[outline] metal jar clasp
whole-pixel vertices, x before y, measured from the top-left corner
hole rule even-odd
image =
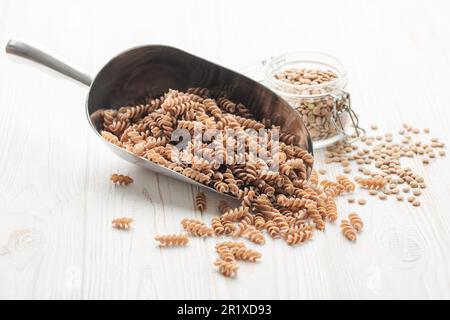
[[[330,93],[330,95],[333,99],[333,113],[331,119],[332,123],[336,128],[339,133],[344,135],[347,139],[347,142],[352,143],[362,138],[366,135],[366,131],[359,125],[359,118],[351,106],[351,98],[349,93],[345,91],[341,91],[339,95]],[[346,129],[346,116],[350,121],[354,132],[348,132]]]

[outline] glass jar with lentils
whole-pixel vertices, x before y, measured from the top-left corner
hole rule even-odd
[[[272,59],[266,63],[264,73],[264,81],[268,87],[282,97],[301,114],[302,119],[310,133],[315,148],[322,148],[348,137],[358,138],[364,134],[364,130],[359,127],[357,116],[351,107],[350,95],[345,90],[348,81],[346,73],[340,61],[330,55],[314,52],[294,52],[296,53],[285,54]]]

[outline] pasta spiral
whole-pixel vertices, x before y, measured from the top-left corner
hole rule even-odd
[[[200,221],[191,219],[184,219],[180,222],[183,227],[190,235],[200,237],[209,237],[213,235],[213,230]]]
[[[251,226],[249,226],[246,230],[244,236],[246,236],[248,240],[249,240],[254,243],[257,244],[261,245],[265,243],[265,239],[263,234],[262,233],[262,232]]]
[[[319,181],[319,178],[318,173],[314,168],[311,172],[310,178],[309,181],[312,185],[318,185]]]
[[[235,256],[232,252],[230,248],[227,246],[220,246],[215,248],[221,260],[228,262],[235,262]]]
[[[159,242],[160,246],[185,246],[189,243],[189,238],[184,234],[180,234],[176,235],[159,235],[155,237],[155,240]]]
[[[241,207],[243,206],[240,207],[233,210],[229,211],[222,215],[222,217],[221,217],[223,221],[237,221],[243,218],[244,218],[244,216],[248,214],[248,208],[246,207]]]
[[[294,228],[293,226],[285,236],[286,242],[289,245],[296,245],[304,242],[312,238],[312,230],[305,226],[301,226],[299,227],[295,226]]]
[[[254,225],[257,230],[262,230],[266,226],[266,222],[263,216],[258,214],[257,214],[254,219]]]
[[[236,275],[239,268],[239,266],[234,262],[229,262],[219,259],[214,262],[214,265],[218,267],[221,274],[226,277],[232,277]]]
[[[114,184],[125,186],[132,184],[134,182],[132,178],[128,176],[119,174],[113,174],[110,179]]]
[[[223,221],[224,233],[226,235],[232,236],[236,236],[241,233],[240,232],[239,228],[236,225],[236,224],[230,221]]]
[[[278,238],[280,235],[280,230],[276,223],[274,221],[270,220],[265,223],[265,227],[267,231],[272,238]]]
[[[261,253],[255,250],[248,249],[244,248],[235,248],[230,251],[236,260],[240,260],[254,262],[260,259],[261,259],[262,255]]]
[[[348,177],[344,176],[341,175],[336,177],[337,182],[344,187],[347,192],[354,192],[355,190],[355,185]]]
[[[228,247],[231,251],[233,249],[246,248],[246,247],[245,243],[241,242],[235,242],[230,241],[226,242],[217,243],[215,247],[217,251],[220,247],[224,246]]]
[[[336,221],[338,219],[337,206],[332,196],[328,197],[326,204],[327,205],[326,209],[327,213],[327,218],[332,222]]]
[[[320,213],[317,208],[317,206],[314,202],[310,201],[306,205],[307,212],[309,216],[313,221],[315,225],[316,228],[321,231],[325,230],[325,224]]]
[[[115,145],[120,146],[122,145],[119,139],[117,136],[107,131],[102,131],[101,134],[104,139],[110,143],[114,144]]]
[[[130,229],[131,226],[134,221],[132,218],[122,217],[121,218],[117,218],[112,221],[112,224],[114,228],[123,230]]]
[[[225,228],[220,219],[221,218],[215,217],[213,217],[211,222],[211,226],[216,236],[220,236],[224,234],[225,232]]]
[[[366,179],[360,179],[357,181],[360,186],[370,189],[380,190],[383,189],[386,184],[386,180],[385,180],[382,178],[368,178]]]
[[[341,225],[340,227],[343,234],[347,239],[351,241],[355,241],[357,240],[357,236],[355,230],[351,225],[348,220],[345,220],[345,219],[341,221]]]
[[[349,220],[351,224],[357,232],[359,232],[363,230],[364,224],[362,220],[359,215],[353,212],[349,214]]]
[[[205,194],[202,192],[198,192],[195,198],[195,202],[196,206],[199,211],[203,212],[206,208],[207,203]]]

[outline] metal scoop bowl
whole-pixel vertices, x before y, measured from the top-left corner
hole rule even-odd
[[[102,128],[102,118],[100,110],[120,107],[131,104],[144,97],[159,97],[170,89],[184,91],[190,87],[222,88],[226,91],[230,100],[243,103],[246,107],[250,109],[258,120],[268,119],[274,124],[280,126],[281,131],[295,136],[295,145],[299,146],[313,154],[312,140],[298,113],[284,100],[261,84],[243,75],[173,47],[158,45],[149,45],[132,48],[118,55],[110,60],[93,79],[63,62],[36,48],[22,42],[10,40],[6,47],[6,52],[15,55],[37,62],[78,81],[89,87],[85,107],[88,120],[97,136],[117,155],[127,161],[164,175],[217,192],[212,188],[199,183],[183,175],[139,157],[128,151],[106,141],[100,135]]]

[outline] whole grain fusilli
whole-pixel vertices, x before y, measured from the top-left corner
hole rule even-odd
[[[199,211],[203,212],[206,208],[207,203],[206,196],[203,192],[198,192],[195,198],[195,202],[196,206]]]
[[[314,168],[311,173],[309,182],[313,185],[317,185],[319,182],[319,178],[318,173]]]
[[[245,215],[246,215],[250,212],[248,212],[248,208],[244,207],[240,207],[233,210],[229,211],[222,215],[222,217],[221,217],[223,221],[237,221],[243,219]]]
[[[232,252],[230,248],[227,246],[219,246],[215,248],[221,260],[228,262],[235,262],[235,256]]]
[[[211,221],[211,226],[216,236],[222,236],[225,232],[225,228],[220,218],[216,217],[213,217]]]
[[[312,230],[310,226],[308,225],[302,225],[300,226],[295,226],[291,228],[290,229],[286,234],[285,236],[286,242],[288,245],[296,245],[304,242],[312,238]]]
[[[348,217],[351,224],[354,228],[355,230],[359,232],[363,229],[364,225],[363,221],[362,220],[359,215],[353,212],[351,213],[350,213]]]
[[[119,217],[121,218],[117,218],[112,221],[112,224],[114,228],[124,230],[129,229],[134,222],[135,221],[131,218],[125,217]]]
[[[202,222],[197,220],[191,219],[184,219],[180,222],[183,227],[190,235],[200,237],[209,237],[213,235],[213,229],[212,229]]]
[[[244,248],[235,248],[233,249],[229,249],[232,254],[236,260],[240,260],[254,262],[260,259],[261,259],[262,255],[261,253],[255,250],[248,249]]]
[[[265,244],[265,238],[262,232],[251,226],[249,226],[246,230],[244,236],[248,238],[247,239],[256,244],[263,245],[261,244]]]
[[[347,192],[354,192],[355,190],[355,185],[348,177],[344,176],[341,175],[336,177],[337,182],[343,186]]]
[[[352,241],[356,241],[357,237],[355,229],[352,226],[349,222],[349,221],[344,219],[341,221],[341,225],[340,227],[343,234],[348,240]]]
[[[214,265],[218,267],[219,268],[219,272],[226,277],[232,277],[236,275],[239,268],[239,266],[234,262],[228,262],[221,259],[219,259],[214,262]]]
[[[360,179],[357,181],[360,186],[370,189],[374,189],[379,190],[383,189],[386,184],[386,183],[385,179],[381,178],[369,178],[365,179]]]
[[[159,242],[161,246],[185,246],[189,243],[189,239],[186,234],[176,234],[174,235],[159,235],[155,237],[155,240]]]
[[[128,176],[119,174],[113,174],[110,179],[112,182],[118,185],[121,185],[126,186],[131,184],[134,182],[132,178]]]
[[[326,205],[327,203],[326,211],[327,209],[327,218],[332,222],[336,221],[338,219],[338,215],[337,208],[336,204],[333,198],[334,197],[328,197],[327,201]]]

